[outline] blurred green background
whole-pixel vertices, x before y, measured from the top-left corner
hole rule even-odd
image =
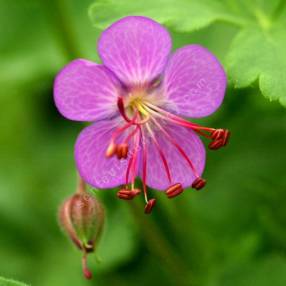
[[[51,286],[86,285],[139,285],[255,286],[286,286],[286,213],[285,208],[286,198],[285,153],[286,139],[286,110],[276,102],[271,103],[262,96],[255,83],[247,89],[235,90],[230,84],[224,103],[218,112],[199,123],[231,129],[232,137],[229,146],[216,152],[208,151],[207,163],[204,175],[209,183],[201,193],[188,190],[181,196],[169,201],[163,194],[152,192],[158,199],[157,207],[150,217],[143,214],[143,201],[138,198],[133,203],[116,200],[116,191],[95,191],[96,195],[105,204],[107,217],[105,232],[96,255],[90,257],[89,263],[94,273],[94,280],[86,281],[82,278],[80,261],[81,255],[60,231],[57,221],[57,210],[60,203],[76,189],[76,172],[73,157],[73,146],[77,135],[83,126],[62,118],[54,107],[52,95],[53,81],[59,69],[74,58],[81,57],[97,61],[96,42],[101,31],[93,27],[87,12],[92,0],[18,0],[14,1],[0,0],[0,122],[1,130],[0,145],[0,276],[17,279],[32,285]],[[190,43],[199,43],[209,48],[224,64],[226,51],[238,29],[220,22],[196,32],[180,33],[171,29],[175,48]]]

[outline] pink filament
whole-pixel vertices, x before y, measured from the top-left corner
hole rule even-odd
[[[134,152],[131,152],[131,158],[129,159],[127,168],[126,173],[126,185],[128,185],[130,173],[131,173],[132,177],[131,178],[131,182],[134,183],[135,181],[136,173],[136,169],[137,155],[139,147],[140,140],[139,136],[136,136],[133,141],[134,141]]]
[[[149,131],[151,138],[153,141],[157,150],[158,151],[164,166],[169,182],[171,183],[171,176],[170,171],[167,160],[162,150],[161,149],[159,144],[151,129],[147,127],[149,130]]]
[[[187,155],[180,145],[179,145],[167,131],[153,118],[152,120],[163,133],[171,143],[175,146],[182,156],[188,163],[190,166],[196,177],[200,177],[199,176],[192,162]]]
[[[147,190],[146,180],[147,176],[147,150],[145,145],[146,145],[145,137],[144,136],[141,128],[140,127],[140,132],[142,145],[143,157],[143,172],[142,176],[143,188],[144,195],[146,203],[148,203]]]
[[[211,138],[212,137],[203,132],[202,133],[202,129],[204,131],[211,132],[215,130],[216,129],[201,126],[195,123],[190,122],[179,117],[160,108],[149,103],[148,102],[145,106],[146,109],[150,112],[164,119],[185,127],[189,128],[193,130],[199,134],[207,138]]]
[[[129,141],[130,140],[134,137],[132,136],[136,136],[134,135],[140,130],[140,126],[138,125],[136,125],[136,128],[131,132],[129,134],[124,141],[124,143],[128,143]]]

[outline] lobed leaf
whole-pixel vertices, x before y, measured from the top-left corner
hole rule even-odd
[[[264,30],[257,25],[243,29],[236,37],[228,54],[226,62],[229,76],[233,82],[235,87],[241,88],[251,85],[254,81],[258,80],[260,89],[263,95],[271,100],[279,100],[282,105],[286,106],[286,55],[285,51],[286,39],[285,27],[280,23],[276,23],[267,30]]]

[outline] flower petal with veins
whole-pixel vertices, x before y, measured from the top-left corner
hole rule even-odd
[[[104,65],[114,72],[121,81],[126,85],[138,85],[147,84],[161,74],[164,68],[171,50],[172,41],[168,32],[163,26],[148,18],[139,16],[128,16],[116,22],[103,32],[98,43],[98,51]]]
[[[113,121],[101,121],[83,129],[76,141],[75,148],[75,158],[78,171],[82,178],[91,185],[96,188],[111,188],[120,185],[125,184],[125,177],[128,161],[123,159],[119,161],[116,157],[108,158],[105,155],[106,150],[110,141],[110,139],[117,126],[123,121],[118,119]],[[119,139],[127,134],[122,134]]]
[[[116,99],[120,92],[120,83],[112,73],[104,66],[82,59],[76,59],[67,65],[60,71],[55,80],[54,87],[54,97],[57,108],[66,118],[78,121],[93,121],[104,118],[107,118],[117,113]]]
[[[198,45],[190,45],[179,49],[172,55],[167,65],[164,75],[163,85],[164,93],[172,103],[173,109],[174,112],[180,115],[193,118],[204,117],[214,112],[221,104],[223,100],[225,92],[227,79],[223,68],[214,55],[205,48]]]
[[[164,166],[159,153],[151,137],[147,135],[147,151],[148,155],[147,162],[147,178],[146,182],[148,186],[158,190],[166,190],[171,184],[182,183],[183,188],[190,187],[195,178],[195,175],[186,160],[182,156],[175,146],[171,143],[161,131],[157,130],[155,134],[154,134],[159,145],[166,158],[169,167],[171,178],[171,182],[169,182]],[[197,171],[198,175],[202,175],[205,165],[205,148],[199,137],[191,130],[179,126],[169,125],[165,125],[164,128],[174,139],[181,147],[192,162]]]

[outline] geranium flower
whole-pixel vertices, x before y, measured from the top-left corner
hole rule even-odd
[[[92,186],[99,189],[111,188],[121,186],[118,197],[122,199],[131,199],[141,192],[135,185],[135,178],[138,176],[142,178],[144,196],[146,201],[145,212],[150,213],[156,201],[148,198],[147,187],[165,191],[169,199],[179,194],[186,188],[191,186],[199,191],[207,182],[201,177],[205,164],[205,148],[198,135],[211,139],[209,149],[217,149],[226,145],[229,135],[229,130],[204,127],[186,120],[185,117],[198,118],[212,114],[222,103],[226,87],[226,75],[219,61],[205,48],[198,45],[187,45],[171,54],[171,39],[167,30],[161,25],[149,18],[138,16],[128,16],[116,22],[103,32],[98,42],[98,51],[103,64],[98,64],[82,59],[76,59],[63,68],[57,76],[54,85],[54,95],[56,106],[62,115],[70,120],[94,122],[82,130],[75,144],[75,159],[79,173],[84,180]]]

